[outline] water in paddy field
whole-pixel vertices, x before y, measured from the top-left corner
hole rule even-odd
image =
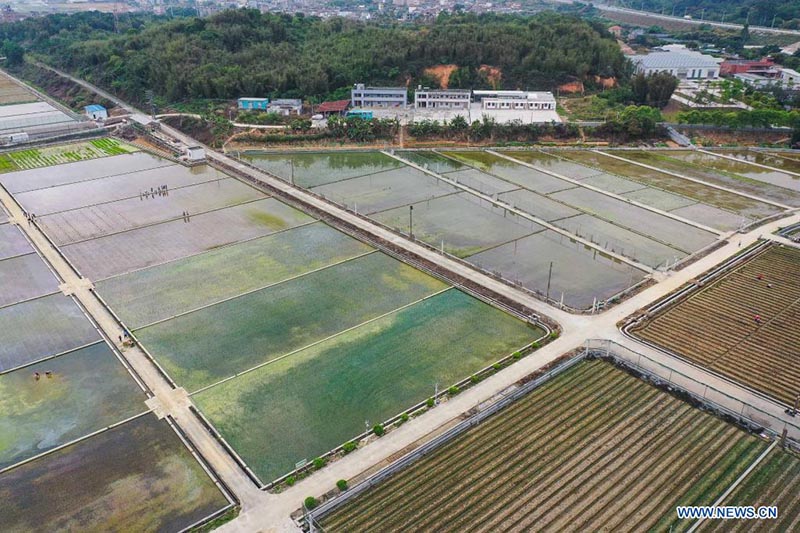
[[[368,152],[301,153],[295,153],[290,155],[282,154],[242,154],[241,158],[247,162],[274,174],[287,181],[292,181],[302,187],[314,187],[350,178],[372,174],[402,166],[399,162],[381,153],[372,151]]]
[[[715,169],[721,171],[735,174],[795,191],[800,191],[800,176],[795,176],[778,171],[765,168],[705,153],[698,152],[670,151],[669,156],[696,165]]]

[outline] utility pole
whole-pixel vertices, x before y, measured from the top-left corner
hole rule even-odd
[[[434,396],[434,405],[438,405],[439,402],[438,397],[438,387],[439,383],[437,382],[435,383]]]
[[[777,15],[776,13],[773,17],[772,21],[771,28],[774,28],[774,26]]]
[[[413,205],[409,205],[409,237],[413,238]]]
[[[548,279],[546,293],[546,301],[549,301],[549,297],[551,282],[553,263],[553,261],[551,261],[549,267]]]

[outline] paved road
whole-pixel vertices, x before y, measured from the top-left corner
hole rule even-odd
[[[666,15],[645,11],[607,5],[600,3],[593,3],[594,7],[604,11],[637,15],[659,20],[670,21],[696,25],[708,25],[714,27],[737,30],[741,30],[743,25],[735,23],[725,23],[720,21],[716,21],[695,19],[688,19],[678,16]],[[749,32],[767,33],[793,35],[800,37],[800,31],[787,29],[750,25]],[[550,0],[551,2],[563,4],[572,4],[574,0]]]
[[[779,418],[785,417],[782,406],[765,400],[728,381],[622,336],[616,326],[618,322],[640,308],[662,297],[766,235],[783,226],[800,221],[799,214],[769,224],[735,238],[731,242],[604,313],[595,316],[573,315],[549,306],[528,294],[489,277],[463,264],[406,239],[272,176],[207,148],[208,159],[234,168],[242,174],[258,180],[291,198],[306,203],[359,229],[395,245],[558,321],[564,330],[562,336],[542,349],[401,427],[375,442],[330,465],[279,494],[259,492],[188,411],[189,398],[180,391],[173,391],[140,350],[125,350],[125,355],[156,395],[156,408],[171,413],[204,455],[242,501],[242,512],[238,518],[222,527],[220,531],[290,531],[295,529],[288,517],[307,495],[318,496],[332,489],[337,479],[349,479],[369,468],[387,461],[400,451],[439,428],[447,425],[475,406],[493,398],[523,377],[551,362],[566,352],[582,345],[587,338],[603,338],[610,339],[681,371],[699,381],[710,383],[731,396],[750,399],[760,408]],[[75,275],[37,229],[31,229],[31,238],[75,290],[80,300],[113,339],[117,334],[117,324],[87,286],[87,282]],[[131,106],[83,81],[69,77],[130,111],[132,119],[142,124],[150,123],[150,117]],[[187,145],[197,145],[197,141],[169,127],[162,125],[163,132]],[[17,220],[25,220],[21,210],[7,194],[0,196]]]

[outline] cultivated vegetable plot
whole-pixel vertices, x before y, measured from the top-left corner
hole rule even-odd
[[[103,281],[97,284],[99,293],[130,328],[137,328],[194,309],[276,283],[372,251],[370,247],[319,222],[229,246]],[[202,284],[203,291],[196,290]]]
[[[146,411],[145,395],[124,367],[105,343],[99,343],[17,371],[0,375],[0,444],[0,469],[4,468]],[[37,380],[33,374],[38,372],[41,377]]]
[[[538,388],[510,406],[322,519],[324,531],[620,531],[666,530],[675,515],[675,505],[711,504],[768,444],[602,361],[582,362]]]
[[[800,342],[800,251],[787,247],[772,246],[762,253],[680,303],[642,324],[636,331],[637,335],[677,353],[689,359],[786,403],[792,403],[800,389],[800,370],[797,359]]]
[[[0,155],[0,172],[31,169],[87,160],[113,155],[125,154],[137,151],[135,147],[123,143],[115,139],[105,138],[85,142],[23,150]],[[72,120],[60,113],[67,120]]]
[[[33,102],[38,99],[32,93],[11,80],[3,76],[0,76],[0,105],[16,104],[18,103]]]
[[[454,288],[366,324],[194,395],[195,403],[260,478],[266,483],[292,470],[298,461],[316,457],[362,433],[367,419],[372,424],[380,423],[431,396],[436,382],[443,388],[459,381],[541,337],[544,333]]]
[[[179,531],[225,507],[229,503],[167,423],[149,414],[1,474],[0,492],[3,496],[3,528],[13,531]]]
[[[723,505],[765,506],[774,505],[778,507],[778,520],[748,521],[705,521],[699,531],[727,532],[778,531],[796,531],[800,525],[800,457],[793,453],[782,451],[777,448],[759,466],[757,470],[751,473],[739,487],[724,501]]]

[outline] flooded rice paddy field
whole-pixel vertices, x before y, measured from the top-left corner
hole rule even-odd
[[[229,502],[167,422],[158,421],[145,404],[148,395],[119,354],[105,341],[76,299],[62,292],[59,279],[16,225],[6,222],[0,225],[0,376],[0,499],[6,531],[101,530],[159,530],[178,531],[228,506]],[[38,210],[81,207],[74,194],[60,192],[67,182],[80,184],[127,171],[119,160],[133,162],[128,169],[160,166],[164,161],[138,153],[125,155],[118,142],[100,139],[81,150],[73,144],[47,148],[47,153],[31,151],[4,154],[7,160],[44,168],[3,173],[1,181],[17,191],[42,186],[28,198]],[[123,195],[124,185],[115,189]],[[64,164],[58,157],[72,161]]]
[[[361,433],[365,417],[380,422],[430,397],[433,383],[453,384],[541,338],[545,332],[494,308],[208,166],[186,168],[141,152],[59,165],[56,177],[43,169],[5,173],[1,177],[24,208],[37,211],[40,226],[81,274],[95,283],[97,292],[179,386],[188,389],[197,405],[265,483],[291,470],[296,462],[320,455]],[[410,204],[462,195],[454,186],[390,158],[358,155],[331,159],[329,172],[323,172],[313,157],[288,163],[289,177],[312,185],[331,198],[346,197],[365,211],[382,212]],[[68,351],[56,360],[66,365],[81,352],[97,345],[98,335],[75,347],[72,333],[70,342],[40,348],[38,352]],[[306,420],[302,449],[296,447],[296,413],[314,411],[327,414]],[[29,323],[43,324],[45,309],[31,309]],[[265,164],[279,172],[287,163],[278,158]],[[300,382],[313,385],[315,392],[298,395]],[[353,398],[379,394],[381,400],[357,403]],[[264,439],[263,422],[280,438]],[[517,234],[525,236],[540,229],[535,223]],[[72,302],[59,293],[44,298]],[[87,421],[77,421],[76,428],[90,428]],[[78,384],[78,363],[72,365]],[[75,395],[73,403],[89,400]]]

